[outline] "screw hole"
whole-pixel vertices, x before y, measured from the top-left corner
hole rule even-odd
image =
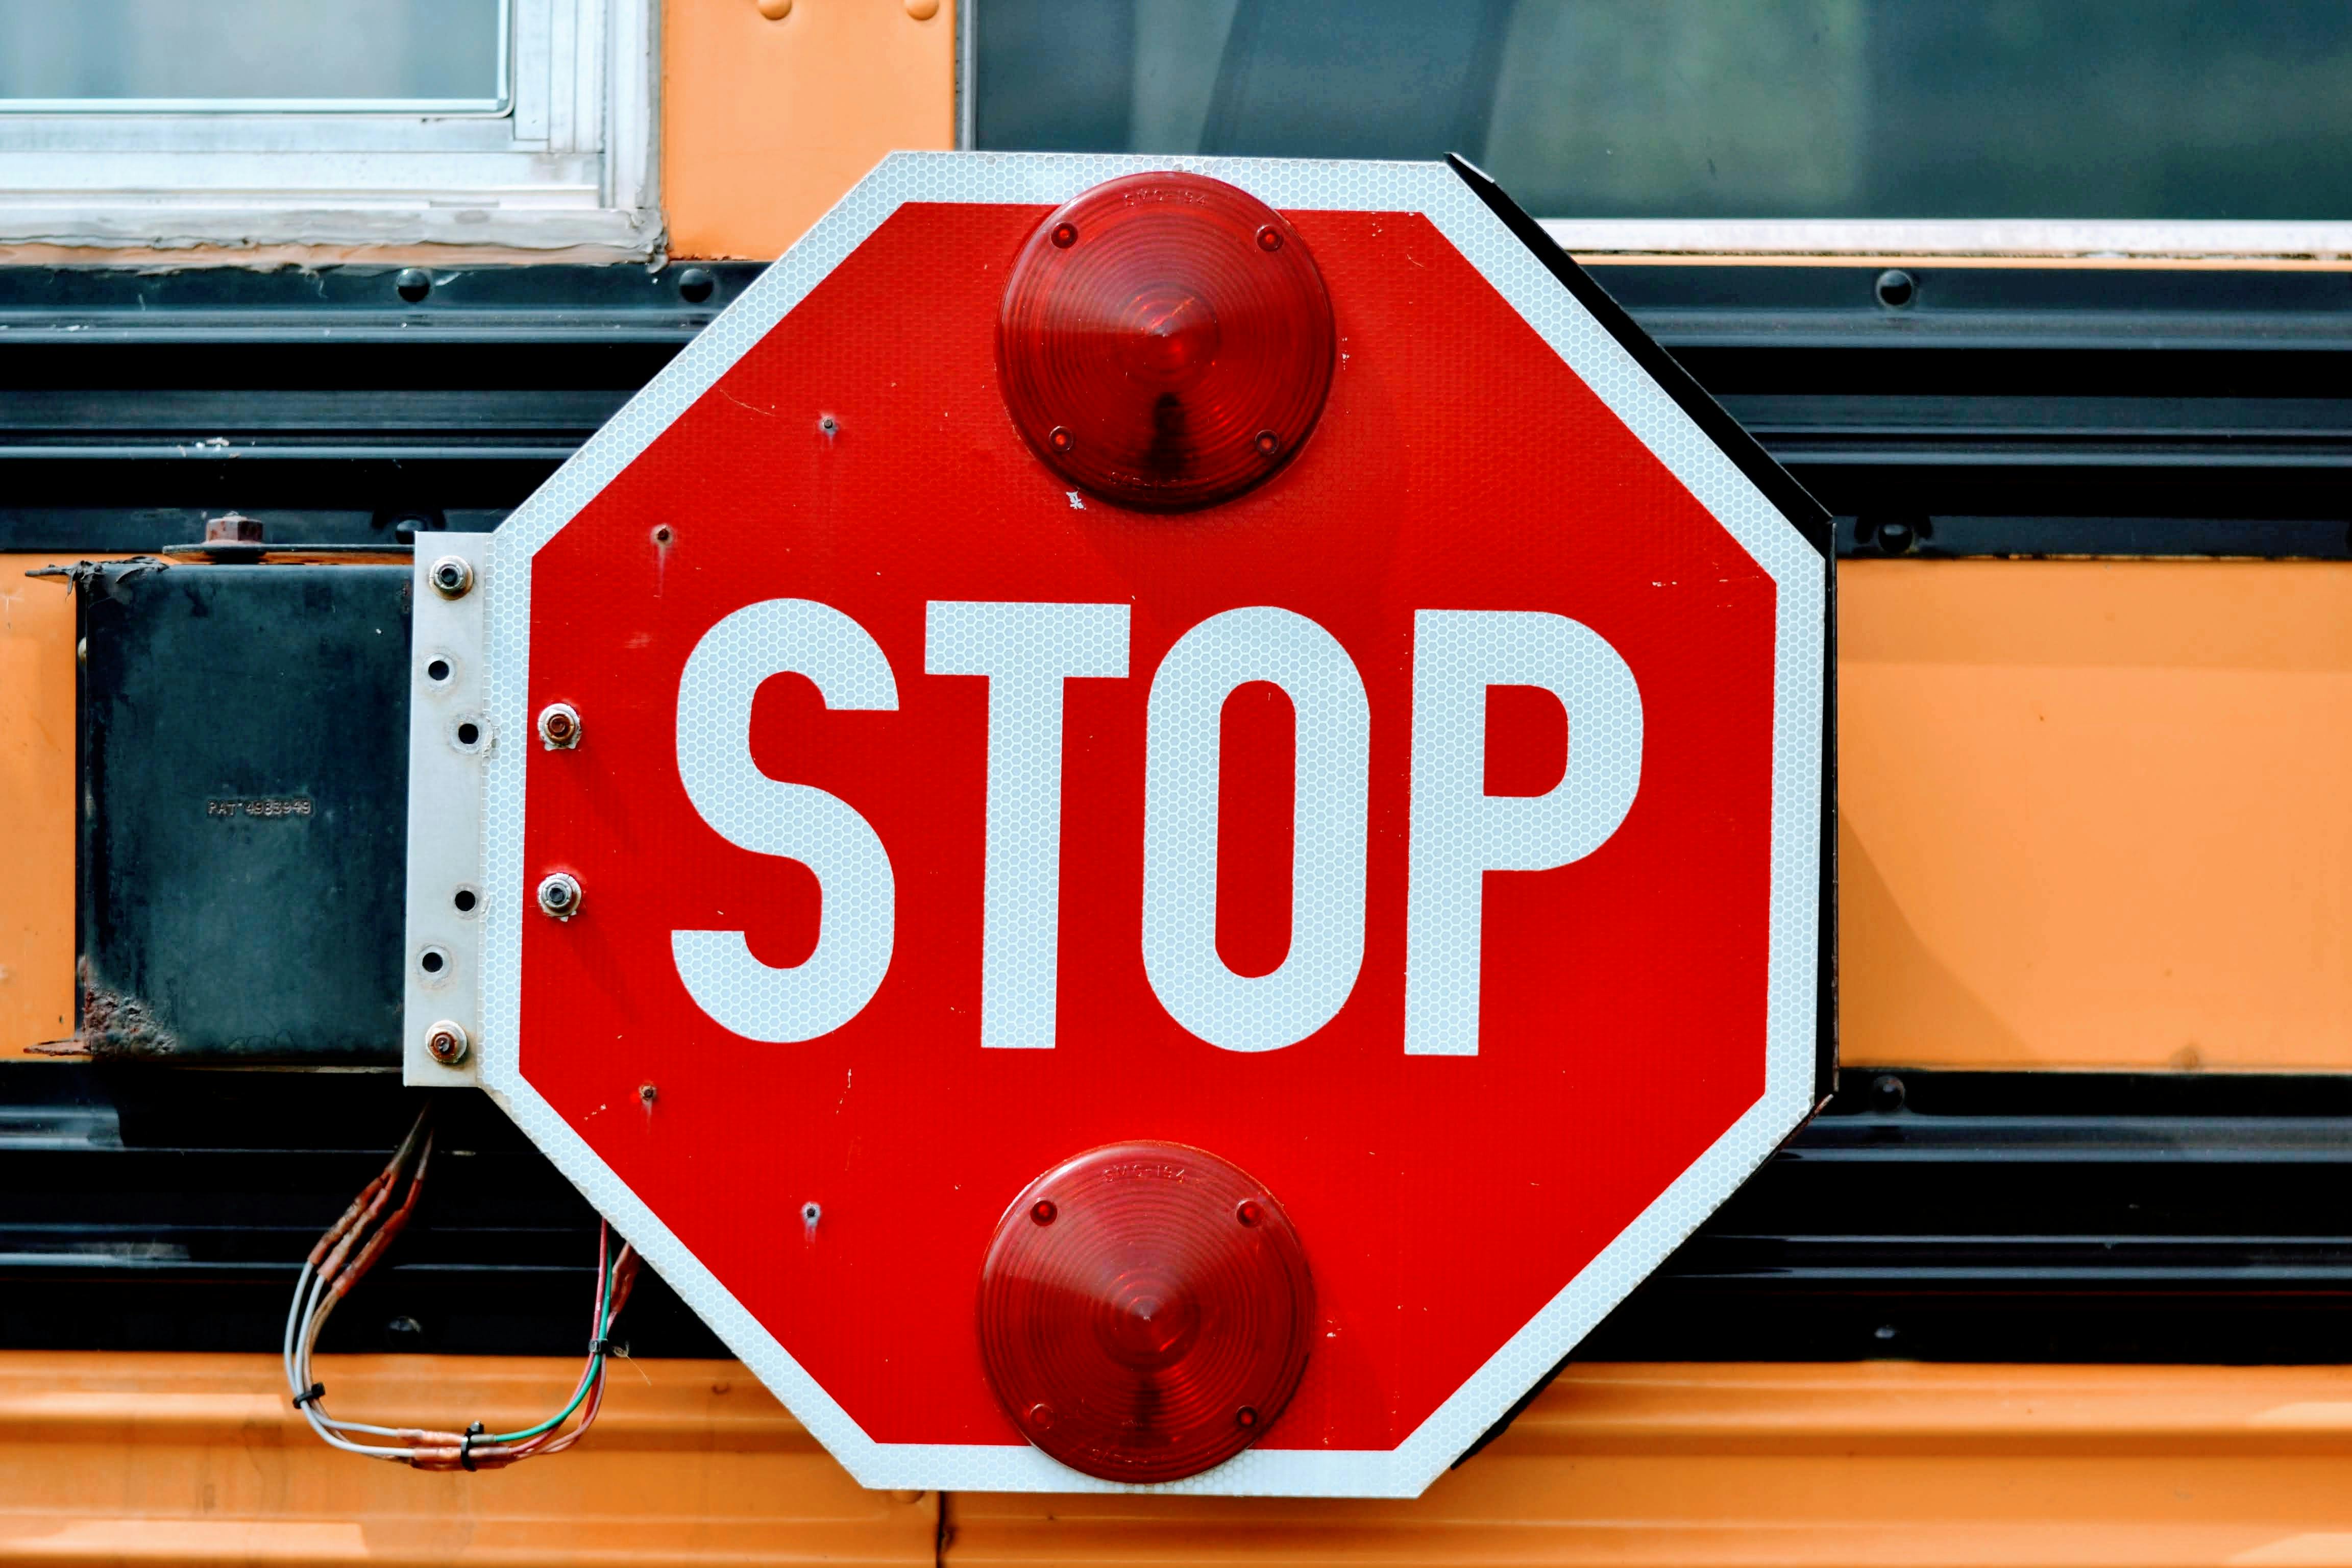
[[[425,672],[429,680],[436,684],[446,683],[452,676],[452,667],[447,659],[436,658],[428,662]]]
[[[477,745],[480,738],[480,730],[478,725],[470,721],[459,723],[456,731],[457,740],[462,746],[471,747]]]
[[[659,547],[666,547],[673,542],[675,536],[673,529],[667,523],[656,527],[652,531],[653,542]]]
[[[473,889],[461,888],[455,892],[452,901],[455,908],[461,914],[472,913],[478,906],[478,896]]]
[[[821,433],[828,437],[835,437],[839,430],[839,422],[835,415],[825,414],[821,416],[818,423]]]
[[[447,955],[439,948],[427,948],[419,955],[419,966],[425,973],[435,976],[442,973],[447,966]]]
[[[803,1204],[801,1213],[804,1225],[814,1226],[818,1224],[822,1216],[822,1206],[812,1200]]]

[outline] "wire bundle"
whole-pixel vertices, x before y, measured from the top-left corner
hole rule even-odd
[[[635,1284],[640,1259],[629,1245],[612,1252],[609,1226],[600,1222],[598,1282],[587,1361],[571,1400],[551,1418],[519,1431],[488,1434],[479,1421],[461,1432],[378,1426],[332,1418],[324,1408],[324,1386],[311,1375],[314,1346],[329,1315],[407,1225],[425,1184],[434,1144],[429,1106],[417,1119],[383,1171],[369,1183],[314,1247],[304,1263],[289,1309],[282,1347],[283,1366],[292,1401],[321,1439],[341,1450],[434,1470],[493,1468],[562,1450],[579,1440],[597,1417],[604,1394],[612,1326]],[[559,1430],[577,1412],[581,1419],[569,1431]]]

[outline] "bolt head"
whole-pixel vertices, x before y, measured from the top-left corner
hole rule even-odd
[[[444,1020],[433,1025],[427,1034],[426,1049],[436,1061],[446,1066],[455,1066],[463,1062],[469,1054],[470,1043],[467,1033],[462,1026],[453,1021]]]
[[[572,874],[558,872],[544,878],[537,888],[537,904],[542,912],[560,921],[567,921],[577,912],[583,895],[581,884]]]
[[[436,592],[446,599],[456,600],[468,594],[475,584],[475,573],[472,564],[460,556],[446,555],[436,560],[428,571],[428,579]]]
[[[205,537],[206,543],[262,543],[265,538],[265,526],[260,521],[233,511],[206,521]]]
[[[545,748],[551,751],[574,749],[579,745],[581,735],[581,719],[576,710],[567,703],[551,703],[540,712],[537,721],[538,731]]]

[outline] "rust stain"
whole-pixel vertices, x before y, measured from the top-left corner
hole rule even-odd
[[[144,998],[108,986],[96,976],[86,955],[77,963],[80,994],[80,1029],[70,1042],[56,1042],[95,1058],[153,1058],[173,1055],[181,1047],[178,1037]]]

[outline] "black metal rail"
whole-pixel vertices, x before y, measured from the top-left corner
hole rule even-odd
[[[1944,267],[1916,269],[1899,291],[1871,267],[1601,265],[1594,275],[1832,510],[1847,553],[2352,556],[2352,281],[2330,271]],[[234,508],[266,519],[275,542],[390,542],[421,528],[494,524],[757,275],[756,266],[712,264],[666,268],[494,267],[436,273],[416,299],[414,269],[120,271],[0,268],[0,550],[151,549],[193,538],[206,512]]]
[[[2338,1362],[2352,1337],[2352,1081],[2322,1078],[1848,1073],[1841,1096],[1587,1342],[1591,1358],[1930,1358]],[[264,1350],[275,1345],[295,1268],[312,1240],[380,1164],[420,1099],[386,1074],[222,1071],[115,1063],[0,1069],[0,1345]],[[443,1146],[419,1222],[336,1321],[341,1347],[559,1353],[575,1350],[594,1249],[592,1211],[490,1105],[472,1095],[439,1096]],[[712,1339],[666,1290],[652,1283],[631,1309],[629,1333],[639,1354],[718,1353]],[[942,1258],[943,1277],[977,1262]]]

